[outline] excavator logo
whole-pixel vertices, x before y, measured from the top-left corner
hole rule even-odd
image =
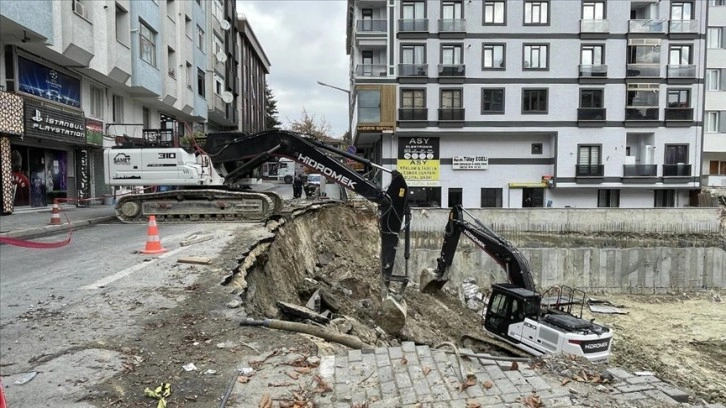
[[[355,190],[355,186],[357,183],[346,176],[339,174],[333,170],[309,157],[302,154],[298,154],[297,160],[314,169],[318,171],[327,177],[335,180],[339,183],[343,185],[352,190]]]
[[[119,153],[114,157],[113,162],[114,164],[121,165],[130,165],[131,163],[131,157],[128,155],[123,153]]]

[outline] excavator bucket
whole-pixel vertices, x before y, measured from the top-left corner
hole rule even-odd
[[[448,278],[443,277],[436,274],[435,270],[431,268],[424,268],[421,273],[420,280],[420,291],[423,293],[434,293],[438,291],[448,282]]]
[[[379,323],[380,327],[389,334],[397,334],[402,330],[406,323],[407,307],[405,301],[401,298],[397,300],[394,296],[389,295],[383,298],[381,316]]]

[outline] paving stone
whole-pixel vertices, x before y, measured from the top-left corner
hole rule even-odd
[[[415,380],[411,383],[413,383],[413,388],[416,394],[416,395],[421,396],[431,394],[431,386],[427,381]]]
[[[335,356],[323,356],[320,363],[318,371],[319,371],[320,376],[328,382],[334,382],[335,364]]]
[[[675,404],[676,401],[674,400],[670,397],[660,390],[648,390],[643,392],[651,399],[662,403],[668,403]]]
[[[476,398],[485,396],[484,390],[480,382],[477,381],[477,385],[471,386],[465,389],[464,392],[468,397],[472,398]]]
[[[388,399],[399,396],[398,395],[398,390],[396,386],[395,382],[391,381],[391,382],[380,383],[380,387],[382,398],[383,399]]]
[[[392,347],[388,349],[388,353],[391,360],[399,359],[403,358],[403,352],[401,347]]]
[[[522,376],[527,377],[531,377],[536,376],[538,375],[536,371],[532,369],[528,368],[522,368],[521,365],[519,371]]]
[[[394,407],[401,406],[401,400],[397,395],[396,397],[386,398],[380,400],[375,402],[369,403],[369,408],[389,408]]]
[[[518,392],[514,392],[516,393],[505,393],[500,396],[503,402],[508,403],[518,402],[521,396],[522,395]],[[544,405],[547,406],[549,405]]]
[[[391,361],[388,355],[386,354],[376,354],[375,356],[376,360],[376,364],[379,368],[382,367],[389,366],[391,365]]]
[[[348,361],[351,362],[357,362],[361,361],[362,355],[362,351],[358,349],[353,349],[355,350],[350,350],[348,354]]]
[[[506,379],[495,380],[495,384],[502,394],[519,393],[519,391],[513,383],[507,379]]]
[[[336,408],[349,408],[353,405],[351,403],[347,402],[335,402],[333,406]]]
[[[380,390],[377,386],[375,387],[369,387],[365,389],[366,394],[367,398],[369,401],[373,401],[380,400],[382,397]]]
[[[363,354],[362,357],[362,363],[370,367],[377,367],[376,356],[375,354]]]
[[[361,354],[375,354],[375,349],[373,348],[364,348],[366,349],[361,349]]]
[[[616,378],[621,379],[626,379],[634,376],[633,374],[627,371],[620,368],[608,368],[606,371],[612,375]]]
[[[386,347],[377,347],[374,349],[376,355],[388,355],[388,348]]]
[[[654,389],[654,386],[650,384],[636,384],[632,385],[624,385],[616,386],[615,388],[623,393],[630,393],[648,390]]]
[[[660,381],[657,377],[653,376],[636,376],[632,377],[629,377],[624,380],[629,384],[636,384],[653,383],[660,382]]]
[[[491,380],[494,381],[507,378],[503,371],[502,371],[500,367],[496,366],[488,366],[484,368],[487,373],[488,373]]]
[[[570,407],[573,405],[572,401],[570,397],[560,396],[562,397],[542,398],[541,400],[544,407],[552,408],[561,407]]]
[[[723,404],[717,403],[713,403],[715,404],[709,404],[704,407],[706,408],[726,408]]]
[[[526,377],[526,381],[531,385],[533,389],[539,393],[540,392],[545,390],[549,390],[552,388],[545,380],[538,376],[534,376],[530,377]]]
[[[416,346],[414,342],[403,342],[401,346],[403,352],[415,352],[416,350]]]
[[[442,362],[449,362],[448,357],[446,353],[440,350],[432,350],[431,354],[435,362],[439,363]]]
[[[423,367],[418,365],[409,365],[408,370],[409,375],[412,380],[424,380],[426,376],[424,375],[423,371]]]
[[[403,373],[398,373],[394,375],[396,384],[400,388],[408,388],[413,386],[412,382],[407,372]]]
[[[664,383],[658,384],[658,388],[664,393],[674,400],[680,402],[688,402],[689,398],[688,394],[677,388]]]
[[[431,357],[432,354],[430,348],[427,346],[416,346],[416,353],[418,354],[419,358],[424,357]]]
[[[410,388],[405,388],[399,389],[400,396],[401,400],[401,403],[405,405],[410,404],[414,404],[418,402],[419,401],[417,396],[413,388],[409,387]]]
[[[445,385],[435,385],[431,387],[431,395],[438,401],[451,399],[450,393],[449,392]]]
[[[378,374],[378,378],[380,383],[389,382],[394,380],[394,376],[392,368],[390,366],[386,366],[386,367],[377,368]]]
[[[515,385],[529,385],[524,377],[517,371],[505,371],[504,373],[507,378]]]
[[[630,393],[625,393],[614,396],[614,398],[620,401],[630,401],[638,399],[644,399],[648,397],[644,392],[628,392]]]

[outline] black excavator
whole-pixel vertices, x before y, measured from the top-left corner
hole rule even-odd
[[[608,361],[613,333],[609,328],[581,318],[584,304],[584,292],[565,286],[555,286],[541,295],[537,292],[527,259],[516,247],[472,216],[458,204],[451,209],[445,230],[443,243],[436,269],[426,268],[421,273],[420,290],[425,293],[433,293],[441,289],[449,280],[449,272],[462,233],[502,267],[507,274],[509,283],[493,283],[484,319],[484,329],[494,337],[532,355],[541,355],[547,353],[564,352],[582,356],[592,361]],[[575,316],[572,309],[580,305],[580,316]],[[473,219],[474,223],[464,220],[465,213]],[[470,341],[475,336],[467,336]]]
[[[184,148],[168,145],[134,143],[109,149],[105,153],[105,176],[108,184],[128,186],[173,185],[172,191],[154,193],[124,195],[116,204],[117,217],[123,222],[144,222],[152,214],[159,222],[250,221],[261,221],[281,211],[283,202],[277,194],[246,190],[244,185],[251,172],[273,157],[284,157],[294,160],[378,205],[380,239],[382,312],[381,327],[389,333],[396,333],[405,326],[406,306],[402,296],[408,282],[407,264],[404,275],[395,275],[393,270],[400,233],[405,230],[405,258],[407,263],[410,256],[409,224],[411,216],[408,204],[408,186],[400,172],[387,169],[368,160],[295,132],[280,130],[272,130],[253,134],[238,132],[207,133],[205,146],[191,153]],[[356,161],[366,166],[390,173],[392,182],[384,189],[342,163],[341,156]]]

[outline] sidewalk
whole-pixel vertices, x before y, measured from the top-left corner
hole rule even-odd
[[[12,215],[0,216],[0,237],[17,238],[25,238],[55,232],[67,231],[69,219],[73,229],[83,226],[115,219],[114,205],[101,205],[97,204],[86,207],[79,207],[69,204],[62,204],[60,213],[61,225],[50,225],[52,206],[37,208],[15,210]]]

